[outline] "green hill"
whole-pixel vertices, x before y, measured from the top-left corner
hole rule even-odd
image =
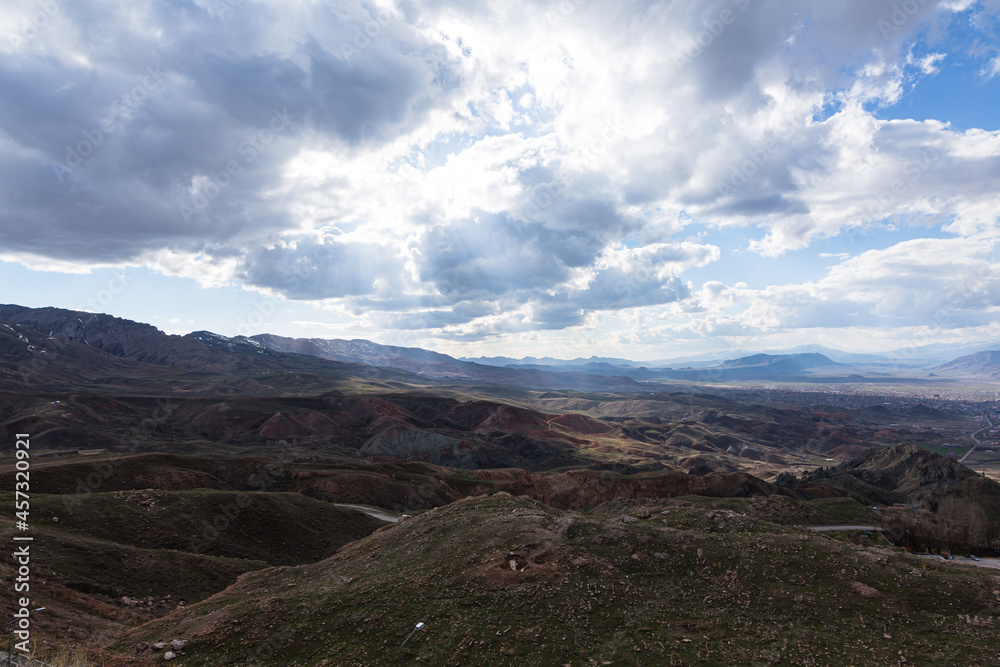
[[[399,645],[419,621],[427,626],[410,640],[402,657],[412,664],[456,665],[891,664],[987,664],[995,659],[994,620],[1000,611],[1000,583],[994,573],[944,567],[890,550],[859,547],[803,530],[783,527],[737,512],[673,500],[646,503],[618,501],[588,513],[557,510],[529,499],[502,495],[471,497],[388,527],[313,565],[252,572],[215,597],[137,628],[114,646],[130,654],[137,642],[185,638],[184,665],[392,665],[400,661]]]

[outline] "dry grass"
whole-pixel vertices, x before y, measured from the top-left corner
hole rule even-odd
[[[31,641],[29,659],[28,667],[99,667],[99,663],[92,660],[79,650],[71,647],[56,647],[44,641]],[[7,664],[4,659],[0,664]],[[6,650],[6,644],[2,647]]]

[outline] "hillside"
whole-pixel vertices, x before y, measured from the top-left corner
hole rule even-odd
[[[402,658],[424,664],[554,665],[559,664],[758,664],[762,663],[885,664],[945,660],[984,665],[994,658],[992,617],[1000,613],[997,576],[978,571],[951,571],[913,557],[846,544],[818,534],[782,527],[730,510],[717,510],[677,501],[606,505],[587,515],[560,511],[530,500],[501,495],[473,497],[383,529],[317,564],[246,574],[221,594],[137,628],[113,646],[117,651],[134,656],[136,643],[186,639],[185,665],[390,665]],[[426,624],[400,654],[396,648],[419,621]]]
[[[785,406],[738,403],[710,393],[664,393],[646,396],[553,392],[495,391],[500,400],[486,400],[469,391],[430,387],[412,391],[407,387],[382,388],[369,384],[364,391],[329,391],[309,396],[285,396],[283,391],[311,386],[299,373],[271,375],[267,385],[255,384],[255,393],[282,382],[266,396],[229,394],[148,396],[76,392],[37,395],[0,392],[0,439],[22,431],[32,433],[39,449],[65,451],[101,449],[132,453],[155,452],[234,456],[255,454],[308,456],[365,457],[373,460],[418,461],[464,469],[516,467],[539,470],[573,467],[607,467],[623,472],[691,469],[699,465],[715,471],[766,471],[765,466],[788,466],[823,458],[847,459],[874,442],[926,438],[930,432],[898,426],[887,434],[883,424],[916,417],[889,411],[827,412]],[[975,426],[971,422],[937,411],[927,412],[921,419],[943,420],[960,432]]]
[[[854,459],[831,468],[821,468],[802,477],[803,482],[817,482],[847,491],[864,503],[890,504],[894,502],[917,504],[928,503],[933,498],[958,483],[976,476],[975,472],[951,458],[936,454],[911,444],[900,444],[884,448],[873,448]]]
[[[291,385],[303,387],[302,376],[309,381],[305,386],[318,391],[348,384],[348,380],[405,382],[417,386],[440,380],[464,383],[482,383],[515,387],[636,392],[644,387],[632,379],[580,372],[556,373],[540,370],[501,368],[460,361],[446,355],[419,349],[384,346],[362,340],[291,339],[270,335],[228,337],[202,330],[182,336],[168,335],[150,325],[101,314],[53,308],[33,308],[0,304],[0,388],[18,389],[26,386],[53,391],[103,388],[132,390],[152,385],[159,387],[159,393],[174,393],[181,387],[225,385],[224,393],[261,394],[277,388],[268,375],[300,373],[300,381]]]
[[[642,664],[687,663],[700,657],[727,664],[778,660],[800,662],[805,651],[821,651],[830,626],[840,633],[860,618],[884,617],[904,643],[883,641],[884,622],[862,627],[859,643],[830,654],[847,665],[878,661],[901,646],[941,652],[935,640],[944,633],[959,637],[958,654],[977,662],[976,636],[928,600],[930,594],[985,618],[998,600],[983,592],[1000,589],[977,575],[926,572],[927,561],[910,561],[900,554],[873,553],[786,525],[876,525],[887,517],[845,496],[869,502],[866,492],[918,496],[938,505],[937,519],[904,518],[913,545],[938,544],[937,526],[973,519],[963,508],[983,506],[986,518],[967,534],[990,529],[999,495],[995,481],[963,476],[964,467],[906,445],[871,452],[842,466],[843,472],[775,486],[746,473],[667,470],[632,475],[601,469],[536,472],[511,468],[460,471],[424,463],[369,460],[359,457],[221,457],[112,453],[38,458],[33,465],[33,507],[40,564],[37,599],[54,612],[39,625],[47,636],[94,647],[135,627],[113,652],[133,656],[136,643],[181,637],[190,642],[182,665],[271,665],[278,659],[305,665],[382,664],[377,651],[418,617],[436,630],[435,643],[415,643],[410,657],[435,664],[551,664],[557,658],[621,662],[627,654]],[[462,429],[500,422],[512,431],[537,428],[546,415],[529,411],[513,412],[482,401],[453,404],[442,411]],[[393,527],[329,503],[364,504],[418,515]],[[578,416],[555,418],[565,427],[598,431],[606,422]],[[755,641],[734,648],[728,641],[752,629]],[[13,485],[13,465],[3,465],[0,486]],[[408,407],[416,415],[431,406],[427,398]],[[950,533],[941,538],[960,546],[967,537]],[[100,664],[127,664],[101,652]],[[701,407],[718,406],[720,400],[705,396]],[[3,519],[0,526],[9,537],[13,520]],[[394,404],[369,403],[391,414]],[[708,460],[696,455],[688,463],[701,466]]]
[[[105,315],[51,308],[32,309],[19,306],[0,305],[0,391],[25,392],[96,391],[119,394],[240,394],[244,395],[313,393],[352,386],[384,386],[392,382],[427,382],[423,378],[403,371],[269,351],[243,337],[231,339],[204,332],[184,336],[168,335],[151,326]]]
[[[233,583],[239,575],[274,565],[294,565],[314,562],[333,555],[339,548],[380,528],[385,523],[355,510],[339,507],[295,493],[233,492],[204,490],[176,491],[144,488],[155,481],[148,476],[137,490],[80,492],[78,487],[58,495],[32,494],[32,593],[49,610],[38,622],[44,635],[94,647],[106,642],[109,632],[119,632],[177,608],[209,597]],[[12,519],[0,518],[0,533],[9,541],[14,529]],[[11,586],[0,592],[3,607],[13,609],[14,592]],[[0,571],[7,580],[14,577],[10,564],[4,562]],[[12,508],[13,493],[1,493],[0,501]]]
[[[237,559],[255,560],[274,565],[296,565],[317,561],[330,555],[343,546],[380,528],[383,522],[351,509],[343,508],[296,493],[264,492],[238,492],[200,489],[185,491],[136,489],[111,492],[97,492],[66,497],[37,496],[32,508],[43,516],[54,516],[60,520],[50,527],[55,532],[108,540],[138,548],[167,549]]]
[[[275,455],[361,457],[379,461],[418,461],[461,469],[520,467],[531,470],[612,466],[620,472],[690,470],[696,463],[716,471],[755,470],[763,465],[783,466],[820,457],[846,458],[867,446],[880,431],[880,424],[853,418],[849,413],[821,413],[786,407],[739,404],[711,394],[658,394],[644,399],[628,395],[546,393],[544,397],[524,392],[504,401],[482,399],[468,392],[448,390],[401,391],[397,390],[331,391],[311,396],[241,396],[237,395],[149,397],[76,392],[39,395],[0,392],[0,438],[26,432],[34,434],[37,447],[57,453],[101,449],[132,453],[163,452],[217,456]],[[891,437],[920,437],[920,433],[898,428]],[[290,383],[299,375],[276,376]]]
[[[990,351],[983,351],[960,357],[944,364],[935,367],[931,370],[935,372],[994,379],[1000,379],[1000,349]]]

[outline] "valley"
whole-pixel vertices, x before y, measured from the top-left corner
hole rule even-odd
[[[13,442],[22,433],[31,438],[32,601],[46,608],[34,618],[35,657],[80,665],[151,665],[165,663],[163,642],[180,641],[170,663],[188,665],[438,664],[724,664],[743,663],[889,664],[891,660],[989,663],[988,639],[1000,606],[1000,580],[992,569],[919,558],[920,553],[992,556],[1000,553],[1000,465],[994,452],[974,443],[991,437],[997,402],[992,389],[928,390],[923,385],[884,390],[818,382],[669,384],[659,380],[612,386],[599,374],[506,369],[507,384],[367,363],[372,359],[330,359],[212,335],[168,336],[144,325],[95,316],[7,309],[13,317],[0,365],[0,500],[13,509],[16,475]],[[12,510],[0,518],[0,532],[9,542],[18,532]],[[396,647],[418,621],[426,624],[400,655]],[[852,640],[832,647],[828,633],[850,634]],[[10,587],[0,595],[5,608],[15,605]],[[15,575],[7,560],[0,567],[7,581]],[[759,358],[730,368],[755,368]]]

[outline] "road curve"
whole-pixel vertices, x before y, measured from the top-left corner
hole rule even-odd
[[[987,425],[980,429],[972,433],[971,438],[973,439],[974,443],[962,457],[957,461],[964,464],[964,463],[973,452],[977,446],[982,444],[976,437],[976,435],[992,427],[993,425],[989,420],[989,418],[984,415],[984,419]]]
[[[385,510],[359,505],[334,503],[335,506],[347,508],[356,510],[383,521],[390,523],[395,523],[399,521],[400,515],[393,514]]]

